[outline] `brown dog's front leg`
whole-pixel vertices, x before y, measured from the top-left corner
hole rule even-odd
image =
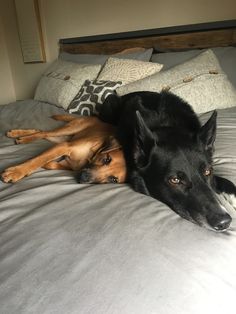
[[[29,160],[21,164],[5,169],[1,176],[3,182],[9,183],[13,182],[13,183],[18,181],[24,177],[29,175],[36,170],[41,167],[42,167],[49,162],[61,157],[65,155],[69,155],[70,153],[70,146],[68,142],[64,142],[57,145],[49,149],[36,157]]]
[[[7,137],[12,138],[17,138],[19,137],[31,135],[37,133],[41,131],[42,130],[34,129],[13,129],[9,131],[6,134]]]
[[[70,166],[69,165],[66,160],[61,160],[63,161],[51,161],[47,163],[43,166],[44,169],[49,170],[72,170]]]

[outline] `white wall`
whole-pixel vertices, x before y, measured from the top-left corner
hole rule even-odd
[[[96,0],[92,1],[84,0],[39,0],[46,48],[47,60],[47,64],[24,64],[22,59],[17,29],[14,5],[14,0],[0,0],[0,12],[3,24],[6,43],[15,91],[16,99],[20,99],[32,97],[34,92],[35,87],[41,75],[48,65],[57,57],[58,51],[58,42],[59,38],[74,37],[119,32],[170,26],[236,19],[236,5],[235,0],[148,0],[140,2],[136,0]],[[0,103],[3,103],[3,99],[0,94]]]

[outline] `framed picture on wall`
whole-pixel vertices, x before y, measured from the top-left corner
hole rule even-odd
[[[15,0],[15,3],[17,19],[18,27],[20,42],[23,58],[24,63],[37,63],[46,62],[46,58],[43,37],[38,0]]]

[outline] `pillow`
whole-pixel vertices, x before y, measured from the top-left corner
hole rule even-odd
[[[80,89],[82,85],[87,78],[91,80],[96,78],[101,68],[101,65],[96,65],[78,64],[60,60],[58,60],[53,63],[49,69],[45,72],[40,80],[35,93],[34,99],[50,103],[66,109],[69,105]]]
[[[147,49],[143,51],[138,51],[130,53],[126,53],[122,52],[121,54],[106,55],[92,54],[73,54],[65,52],[61,52],[59,56],[60,60],[70,61],[78,63],[95,64],[105,65],[104,64],[108,58],[112,56],[116,58],[129,59],[131,59],[143,61],[149,61],[152,55],[153,49],[151,48],[152,49]]]
[[[106,62],[103,68],[98,77],[99,80],[121,81],[123,85],[134,81],[143,78],[160,71],[163,65],[157,63],[145,62],[137,60],[119,59],[110,57]]]
[[[197,49],[196,50],[192,50],[179,52],[173,52],[155,53],[153,54],[150,61],[155,63],[155,62],[163,64],[163,70],[166,70],[172,67],[187,61],[199,55],[202,51],[203,50]]]
[[[226,74],[231,83],[233,84],[236,89],[236,70],[235,72],[236,64],[236,47],[217,47],[212,49],[218,59],[223,70]]]
[[[221,66],[223,71],[225,72],[228,77],[230,81],[236,89],[236,73],[235,69],[236,65],[236,47],[216,47],[211,49],[215,54]],[[207,49],[196,49],[192,50],[180,52],[157,53],[152,55],[151,62],[157,62],[163,64],[163,71],[189,60],[194,57],[195,57]]]
[[[207,50],[196,57],[192,59],[165,71],[160,72],[143,79],[121,87],[117,89],[117,95],[123,95],[131,92],[140,91],[150,91],[159,92],[163,90],[168,90],[179,96],[189,103],[197,113],[203,113],[215,109],[226,108],[236,106],[236,91],[222,70],[216,57],[211,50]]]
[[[122,84],[121,82],[103,81],[93,80],[94,81],[86,80],[78,93],[71,103],[68,108],[69,113],[75,113],[88,116],[93,115],[97,115],[99,111],[99,108],[102,104],[108,95],[114,93],[114,90]]]
[[[127,54],[137,52],[144,52],[146,49],[143,47],[133,47],[131,48],[126,48],[121,51],[118,52],[113,55]]]

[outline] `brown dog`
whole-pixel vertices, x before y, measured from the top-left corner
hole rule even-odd
[[[34,129],[18,130],[12,130],[6,133],[9,138],[15,138],[17,144],[26,144],[38,139],[46,139],[58,144],[37,156],[18,165],[5,169],[1,176],[2,180],[7,183],[10,182],[16,182],[26,176],[28,176],[37,169],[41,167],[47,169],[68,169],[78,171],[78,182],[83,183],[121,183],[125,182],[126,174],[126,165],[122,149],[114,136],[115,132],[115,128],[111,124],[104,123],[95,117],[77,117],[70,115],[53,115],[52,119],[68,122],[63,126],[50,131],[43,131]]]

